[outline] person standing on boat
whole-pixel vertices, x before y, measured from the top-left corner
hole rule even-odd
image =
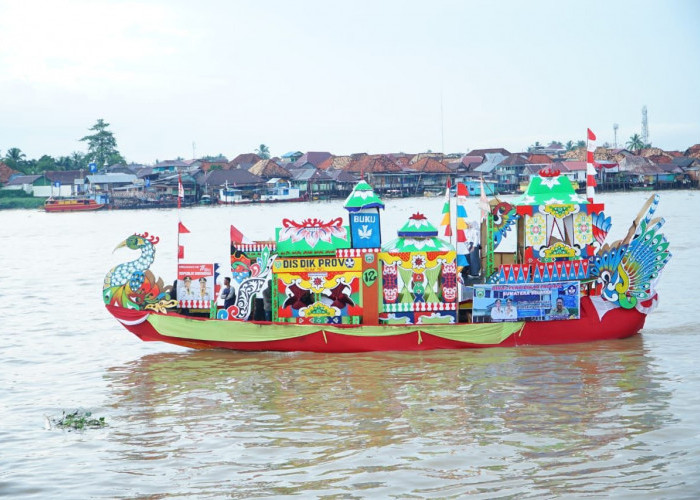
[[[231,284],[231,278],[225,276],[224,281],[224,289],[222,293],[222,297],[224,300],[224,308],[226,309],[235,303],[236,297],[235,290]]]
[[[272,280],[270,279],[262,293],[264,314],[265,321],[271,321],[271,300]]]

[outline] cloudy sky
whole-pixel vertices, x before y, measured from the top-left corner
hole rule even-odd
[[[379,1],[218,1],[156,0],[132,1],[68,0],[62,1],[0,0],[0,155],[18,146],[29,158],[87,150],[80,140],[99,117],[109,123],[121,153],[130,161],[142,163],[220,153],[232,157],[266,143],[274,156],[293,150],[329,151],[335,154],[427,151],[464,152],[474,148],[503,147],[516,152],[537,141],[584,139],[587,126],[603,141],[613,142],[613,123],[619,123],[618,144],[641,131],[641,107],[647,105],[651,143],[666,149],[684,149],[700,140],[700,2],[692,0],[644,1]]]

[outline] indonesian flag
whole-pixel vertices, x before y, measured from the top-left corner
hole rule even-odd
[[[184,257],[184,245],[180,245],[179,242],[179,235],[181,234],[185,234],[190,233],[189,229],[186,228],[182,222],[178,221],[178,254],[177,258],[179,259],[183,259]]]
[[[181,207],[181,200],[184,199],[185,194],[184,193],[184,189],[181,181],[181,177],[179,173],[178,174],[178,209],[182,208]]]
[[[445,195],[445,200],[444,205],[442,211],[443,217],[440,226],[444,227],[444,236],[448,237],[452,237],[451,217],[450,206],[451,186],[451,182],[448,176],[447,181]]]
[[[230,235],[231,243],[236,244],[243,244],[241,243],[251,244],[254,242],[249,239],[240,232],[235,226],[231,225],[230,231]]]
[[[595,178],[596,171],[595,170],[595,162],[594,158],[596,135],[589,129],[587,129],[587,154],[586,177],[586,195],[589,203],[593,203],[593,200],[595,192],[595,188],[597,184]]]

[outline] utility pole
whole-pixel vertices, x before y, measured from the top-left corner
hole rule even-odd
[[[613,124],[614,134],[614,148],[617,148],[617,132],[619,127],[620,126],[616,123]]]
[[[641,133],[643,142],[645,147],[649,142],[648,122],[647,115],[647,108],[645,104],[642,108],[642,129]]]

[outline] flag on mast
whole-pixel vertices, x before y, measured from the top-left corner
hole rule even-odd
[[[593,203],[593,200],[595,192],[595,188],[597,185],[595,178],[596,171],[595,170],[595,162],[594,157],[596,136],[589,127],[587,130],[587,153],[586,176],[586,195],[589,203]]]
[[[464,267],[468,265],[468,251],[467,236],[466,232],[468,228],[467,217],[466,203],[468,195],[468,190],[466,185],[462,183],[457,183],[456,229],[456,242],[457,264],[458,267]]]
[[[451,193],[451,182],[448,176],[447,181],[445,195],[445,200],[442,211],[443,217],[440,226],[444,227],[444,236],[451,238],[452,234],[450,201]]]
[[[182,208],[181,207],[181,200],[184,199],[185,194],[184,193],[184,189],[181,180],[181,176],[179,172],[178,174],[178,209]]]

